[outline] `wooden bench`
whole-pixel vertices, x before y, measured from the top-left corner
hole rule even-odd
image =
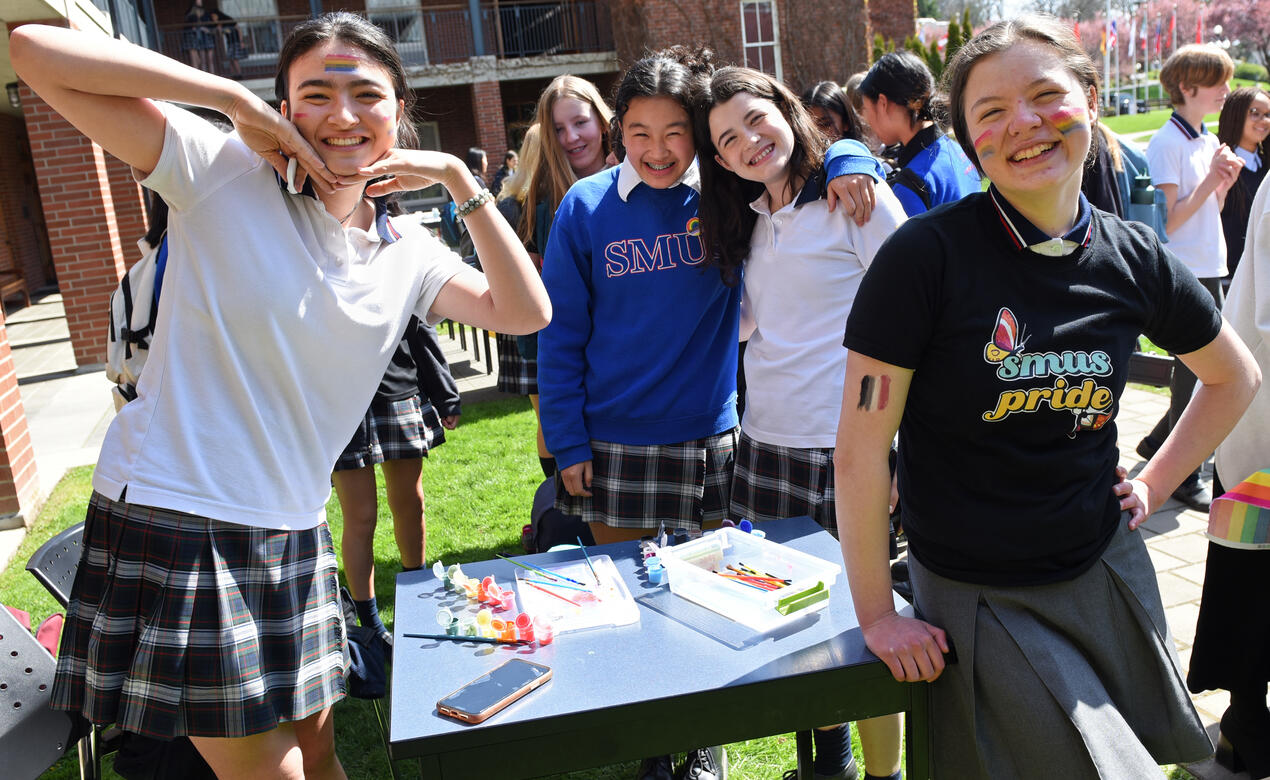
[[[0,270],[0,305],[6,300],[15,295],[20,294],[24,297],[25,305],[29,307],[32,304],[23,273],[16,269]]]

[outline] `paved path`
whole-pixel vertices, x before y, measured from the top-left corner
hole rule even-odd
[[[76,372],[60,295],[42,296],[35,305],[15,312],[6,322],[39,470],[41,489],[45,496],[70,467],[93,463],[113,411],[108,384],[101,369]],[[1207,543],[1205,536],[1206,517],[1170,499],[1142,528],[1155,567],[1166,611],[1184,667],[1188,664],[1201,591]],[[463,345],[443,327],[441,340],[466,402],[506,396],[494,390],[498,359],[493,359],[494,373],[487,373],[485,339],[467,328]],[[1143,464],[1132,449],[1168,408],[1167,396],[1128,388],[1122,401],[1118,422],[1123,465],[1133,473]],[[1193,697],[1215,740],[1218,721],[1229,700],[1223,691]],[[1210,760],[1187,768],[1202,780],[1246,778],[1246,774],[1232,775]],[[24,530],[0,531],[0,568],[9,563]]]

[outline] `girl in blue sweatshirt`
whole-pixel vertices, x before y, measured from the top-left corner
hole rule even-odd
[[[695,75],[709,70],[704,58],[671,49],[640,60],[625,76],[617,91],[613,135],[625,146],[621,165],[578,181],[561,201],[543,260],[543,279],[559,313],[539,338],[540,406],[545,439],[561,470],[557,506],[588,521],[599,543],[637,538],[664,521],[668,527],[698,528],[726,517],[736,427],[735,374],[740,290],[723,284],[717,271],[706,268],[698,221],[698,178],[688,100]]]

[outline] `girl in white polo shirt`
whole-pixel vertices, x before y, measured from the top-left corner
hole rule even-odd
[[[701,90],[694,123],[702,175],[701,221],[707,250],[734,284],[744,275],[740,336],[749,339],[745,362],[747,398],[732,478],[730,517],[761,521],[808,514],[835,535],[833,459],[847,355],[839,337],[861,281],[879,246],[906,217],[902,204],[882,180],[876,184],[876,209],[863,227],[828,210],[822,161],[827,142],[796,95],[767,75],[747,68],[729,67],[715,71]],[[887,777],[899,771],[899,719],[892,715],[860,725],[869,776]],[[816,731],[815,778],[846,780],[857,777],[845,724]],[[873,162],[850,124],[842,129],[863,159]]]
[[[540,329],[549,320],[550,302],[522,246],[463,164],[450,155],[401,149],[410,124],[404,71],[390,40],[366,20],[339,12],[298,25],[281,50],[276,84],[280,113],[238,83],[199,71],[124,42],[57,28],[26,26],[11,34],[11,60],[20,75],[51,107],[121,161],[170,204],[169,256],[156,336],[137,398],[116,416],[103,444],[84,532],[84,555],[74,584],[53,693],[53,706],[161,740],[187,734],[220,777],[343,777],[334,749],[331,706],[344,695],[341,622],[336,593],[336,563],[324,514],[332,465],[363,415],[412,314],[429,321],[448,316],[499,332],[524,333]],[[455,199],[482,258],[485,274],[468,269],[421,226],[389,218],[382,196],[441,182]],[[226,136],[183,109],[157,99],[215,108],[231,118],[237,131]],[[288,193],[287,168],[299,171]]]

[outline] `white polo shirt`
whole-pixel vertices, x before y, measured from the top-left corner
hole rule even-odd
[[[820,191],[824,180],[810,180],[795,200],[771,214],[766,193],[749,205],[758,215],[744,272],[741,331],[748,340],[745,356],[746,400],[742,431],[761,443],[806,449],[834,447],[841,407],[847,351],[842,342],[846,321],[862,279],[879,246],[906,218],[902,205],[885,182],[875,184],[876,206],[868,223],[861,228],[840,209],[830,213]]]
[[[287,195],[274,172],[234,134],[226,135],[187,111],[163,104],[167,120],[163,148],[155,170],[141,183],[162,195],[170,207],[168,263],[158,313],[158,327],[135,400],[125,405],[109,427],[93,479],[94,489],[116,501],[126,487],[126,500],[255,527],[295,530],[313,527],[324,520],[331,468],[365,412],[412,313],[426,319],[438,291],[458,272],[474,273],[421,225],[379,214],[375,231],[344,230],[312,195]]]
[[[1172,184],[1177,186],[1177,199],[1182,199],[1194,191],[1208,174],[1213,155],[1220,144],[1215,135],[1201,125],[1198,131],[1175,113],[1150,141],[1146,152],[1153,185]],[[1205,280],[1226,276],[1226,248],[1221,225],[1217,196],[1213,192],[1182,225],[1168,232],[1168,249],[1184,262],[1197,277]]]

